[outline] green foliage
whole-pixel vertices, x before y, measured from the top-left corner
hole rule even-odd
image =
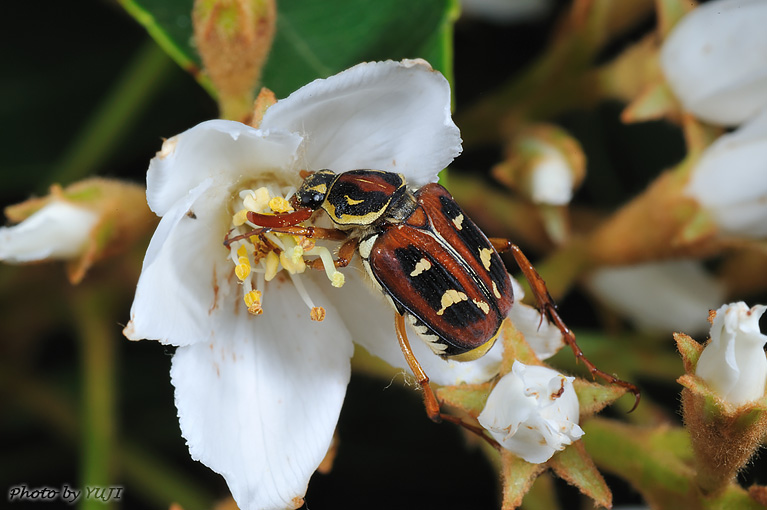
[[[459,14],[456,0],[423,0],[416,2],[409,0],[293,0],[278,3],[277,31],[270,56],[262,77],[263,85],[273,90],[278,97],[284,97],[301,86],[315,79],[329,76],[363,61],[411,58],[424,58],[449,78],[452,74],[452,24]],[[122,5],[183,68],[191,72],[209,90],[210,85],[199,71],[201,64],[193,45],[191,17],[192,0],[121,0]]]

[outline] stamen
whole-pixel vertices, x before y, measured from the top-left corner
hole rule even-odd
[[[240,257],[237,264],[235,268],[235,273],[237,277],[240,281],[244,281],[251,273],[251,267],[249,261],[247,257]]]
[[[260,212],[268,206],[270,199],[270,193],[266,187],[262,187],[254,191],[249,191],[244,197],[240,196],[243,200],[243,204],[246,209],[255,212]]]
[[[331,253],[326,247],[320,246],[316,246],[310,250],[304,252],[309,255],[318,255],[322,261],[327,276],[333,286],[339,288],[343,286],[345,282],[345,275],[335,268],[335,262]]]
[[[299,295],[307,306],[311,309],[315,308],[315,306],[304,286],[299,276],[289,273],[289,275]]]
[[[280,213],[284,213],[293,211],[294,209],[286,199],[280,196],[275,196],[269,201],[268,206],[275,212]]]
[[[322,307],[316,307],[312,308],[310,313],[310,317],[312,321],[322,322],[325,318],[326,312],[324,308]]]
[[[262,293],[257,290],[252,290],[244,295],[244,300],[249,312],[253,315],[259,315],[263,313],[263,310],[261,306],[261,299]]]
[[[265,281],[271,281],[275,277],[279,268],[280,260],[278,255],[274,251],[270,251],[267,255],[265,261]]]
[[[247,221],[247,215],[248,209],[242,209],[233,215],[232,222],[235,227],[238,227],[245,224]]]

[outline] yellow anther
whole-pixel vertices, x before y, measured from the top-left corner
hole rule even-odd
[[[235,273],[237,277],[240,281],[244,281],[251,273],[251,267],[249,263],[246,258],[243,257],[239,260],[245,260],[244,264],[242,262],[235,266]]]
[[[257,290],[252,290],[244,295],[244,301],[248,309],[248,312],[254,315],[258,315],[264,312],[261,306],[261,292]]]
[[[271,209],[275,212],[280,213],[290,212],[294,210],[290,204],[285,198],[278,196],[271,198],[268,204],[270,209]]]
[[[247,219],[247,209],[241,209],[234,214],[232,218],[232,223],[236,228],[246,223]]]
[[[247,249],[245,245],[243,243],[237,250],[237,254],[239,258],[247,257]],[[241,261],[237,261],[240,262],[241,264]]]
[[[324,320],[325,318],[326,312],[324,308],[322,307],[314,307],[311,309],[310,316],[311,320],[314,321],[320,322]]]
[[[330,279],[331,279],[331,283],[333,287],[339,288],[343,286],[345,282],[345,278],[344,274],[339,271],[335,271]]]
[[[284,251],[279,255],[279,260],[285,270],[286,269],[290,274],[302,273],[306,270],[306,265],[302,257],[299,256],[298,258],[294,260],[294,257],[290,256]]]
[[[270,251],[266,256],[265,263],[265,281],[271,281],[275,276],[279,268],[280,262],[280,258],[274,251]]]
[[[243,204],[247,210],[255,212],[261,212],[268,205],[270,198],[269,192],[266,187],[262,187],[246,195],[243,199]]]
[[[290,257],[291,261],[295,264],[299,264],[300,259],[302,259],[304,252],[303,248],[299,245],[296,245],[291,251],[290,249],[291,253]]]

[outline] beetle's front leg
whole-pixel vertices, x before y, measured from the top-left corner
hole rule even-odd
[[[348,239],[348,234],[341,230],[330,228],[323,228],[310,226],[306,227],[296,226],[289,226],[285,227],[268,227],[258,228],[244,234],[239,235],[232,238],[226,237],[223,244],[228,247],[234,241],[246,239],[250,237],[270,232],[275,233],[280,233],[316,239],[324,239],[338,241],[344,241]]]
[[[552,323],[556,325],[562,334],[565,343],[571,347],[577,360],[581,360],[593,376],[598,376],[609,383],[618,385],[633,393],[635,397],[635,403],[630,412],[636,408],[640,400],[640,390],[634,385],[620,379],[597,368],[584,354],[577,344],[575,335],[564,322],[558,314],[554,301],[550,295],[544,281],[518,246],[505,239],[491,238],[490,241],[499,253],[507,251],[511,252],[530,285],[541,313],[546,315]]]
[[[343,267],[347,267],[350,263],[359,243],[357,238],[347,240],[339,249],[337,258],[334,262],[335,268]],[[321,258],[318,258],[306,263],[313,269],[322,270],[324,269],[324,264]]]

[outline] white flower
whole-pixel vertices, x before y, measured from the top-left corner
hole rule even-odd
[[[696,199],[713,218],[723,233],[732,235],[758,239],[767,237],[767,109],[758,116],[734,131],[718,138],[702,155],[686,188],[686,193]]]
[[[533,202],[538,203],[556,205],[566,205],[571,201],[575,185],[575,177],[565,157],[554,148],[542,148],[543,154],[535,163],[531,171],[529,186],[529,194]]]
[[[162,218],[148,248],[125,335],[131,339],[147,338],[178,346],[170,369],[182,432],[193,456],[224,476],[239,507],[245,509],[299,507],[310,477],[328,450],[349,379],[353,340],[392,365],[407,367],[394,333],[394,312],[382,295],[370,290],[359,261],[340,272],[307,270],[304,255],[329,259],[334,245],[272,233],[265,234],[268,241],[236,241],[227,249],[223,239],[251,230],[244,211],[268,212],[287,209],[287,199],[301,182],[299,172],[328,168],[338,172],[364,168],[401,172],[413,187],[432,182],[461,150],[459,133],[450,116],[450,94],[448,82],[423,61],[364,63],[332,77],[311,83],[267,109],[259,129],[223,120],[205,122],[167,141],[150,164],[147,180],[148,205]],[[413,353],[436,384],[485,381],[497,374],[501,355],[501,341],[484,357],[471,363],[447,362],[435,356],[424,342],[412,341]]]
[[[767,24],[767,3],[762,0],[719,0],[702,4],[680,21],[664,43],[661,53],[661,64],[665,75],[671,87],[686,109],[707,122],[725,125],[737,125],[752,117],[767,106],[767,34],[763,27]]]
[[[516,329],[520,331],[539,359],[545,360],[557,353],[565,344],[561,331],[546,319],[541,317],[541,312],[537,309],[522,302],[524,295],[523,289],[515,279],[511,278],[515,298],[515,302],[507,316]]]
[[[695,261],[670,261],[641,264],[633,266],[612,268],[601,268],[591,275],[588,282],[589,287],[606,305],[625,316],[639,329],[659,332],[688,331],[692,334],[705,332],[708,325],[700,311],[714,308],[724,297],[725,290],[723,284],[707,273],[700,263]]]
[[[24,263],[51,259],[66,260],[75,258],[84,252],[89,242],[91,233],[99,218],[97,212],[63,200],[52,200],[20,223],[9,227],[0,227],[0,260],[12,263]]]
[[[726,401],[737,406],[764,397],[767,380],[767,358],[764,351],[767,336],[760,333],[759,320],[767,306],[759,305],[749,308],[743,301],[721,306],[717,311],[711,326],[710,338],[697,363],[696,374],[702,378]]]
[[[492,391],[478,421],[502,446],[530,463],[544,463],[555,454],[582,437],[584,433],[579,426],[579,401],[572,385],[573,377],[567,377],[550,368],[523,364],[515,360],[511,372],[503,377]]]

